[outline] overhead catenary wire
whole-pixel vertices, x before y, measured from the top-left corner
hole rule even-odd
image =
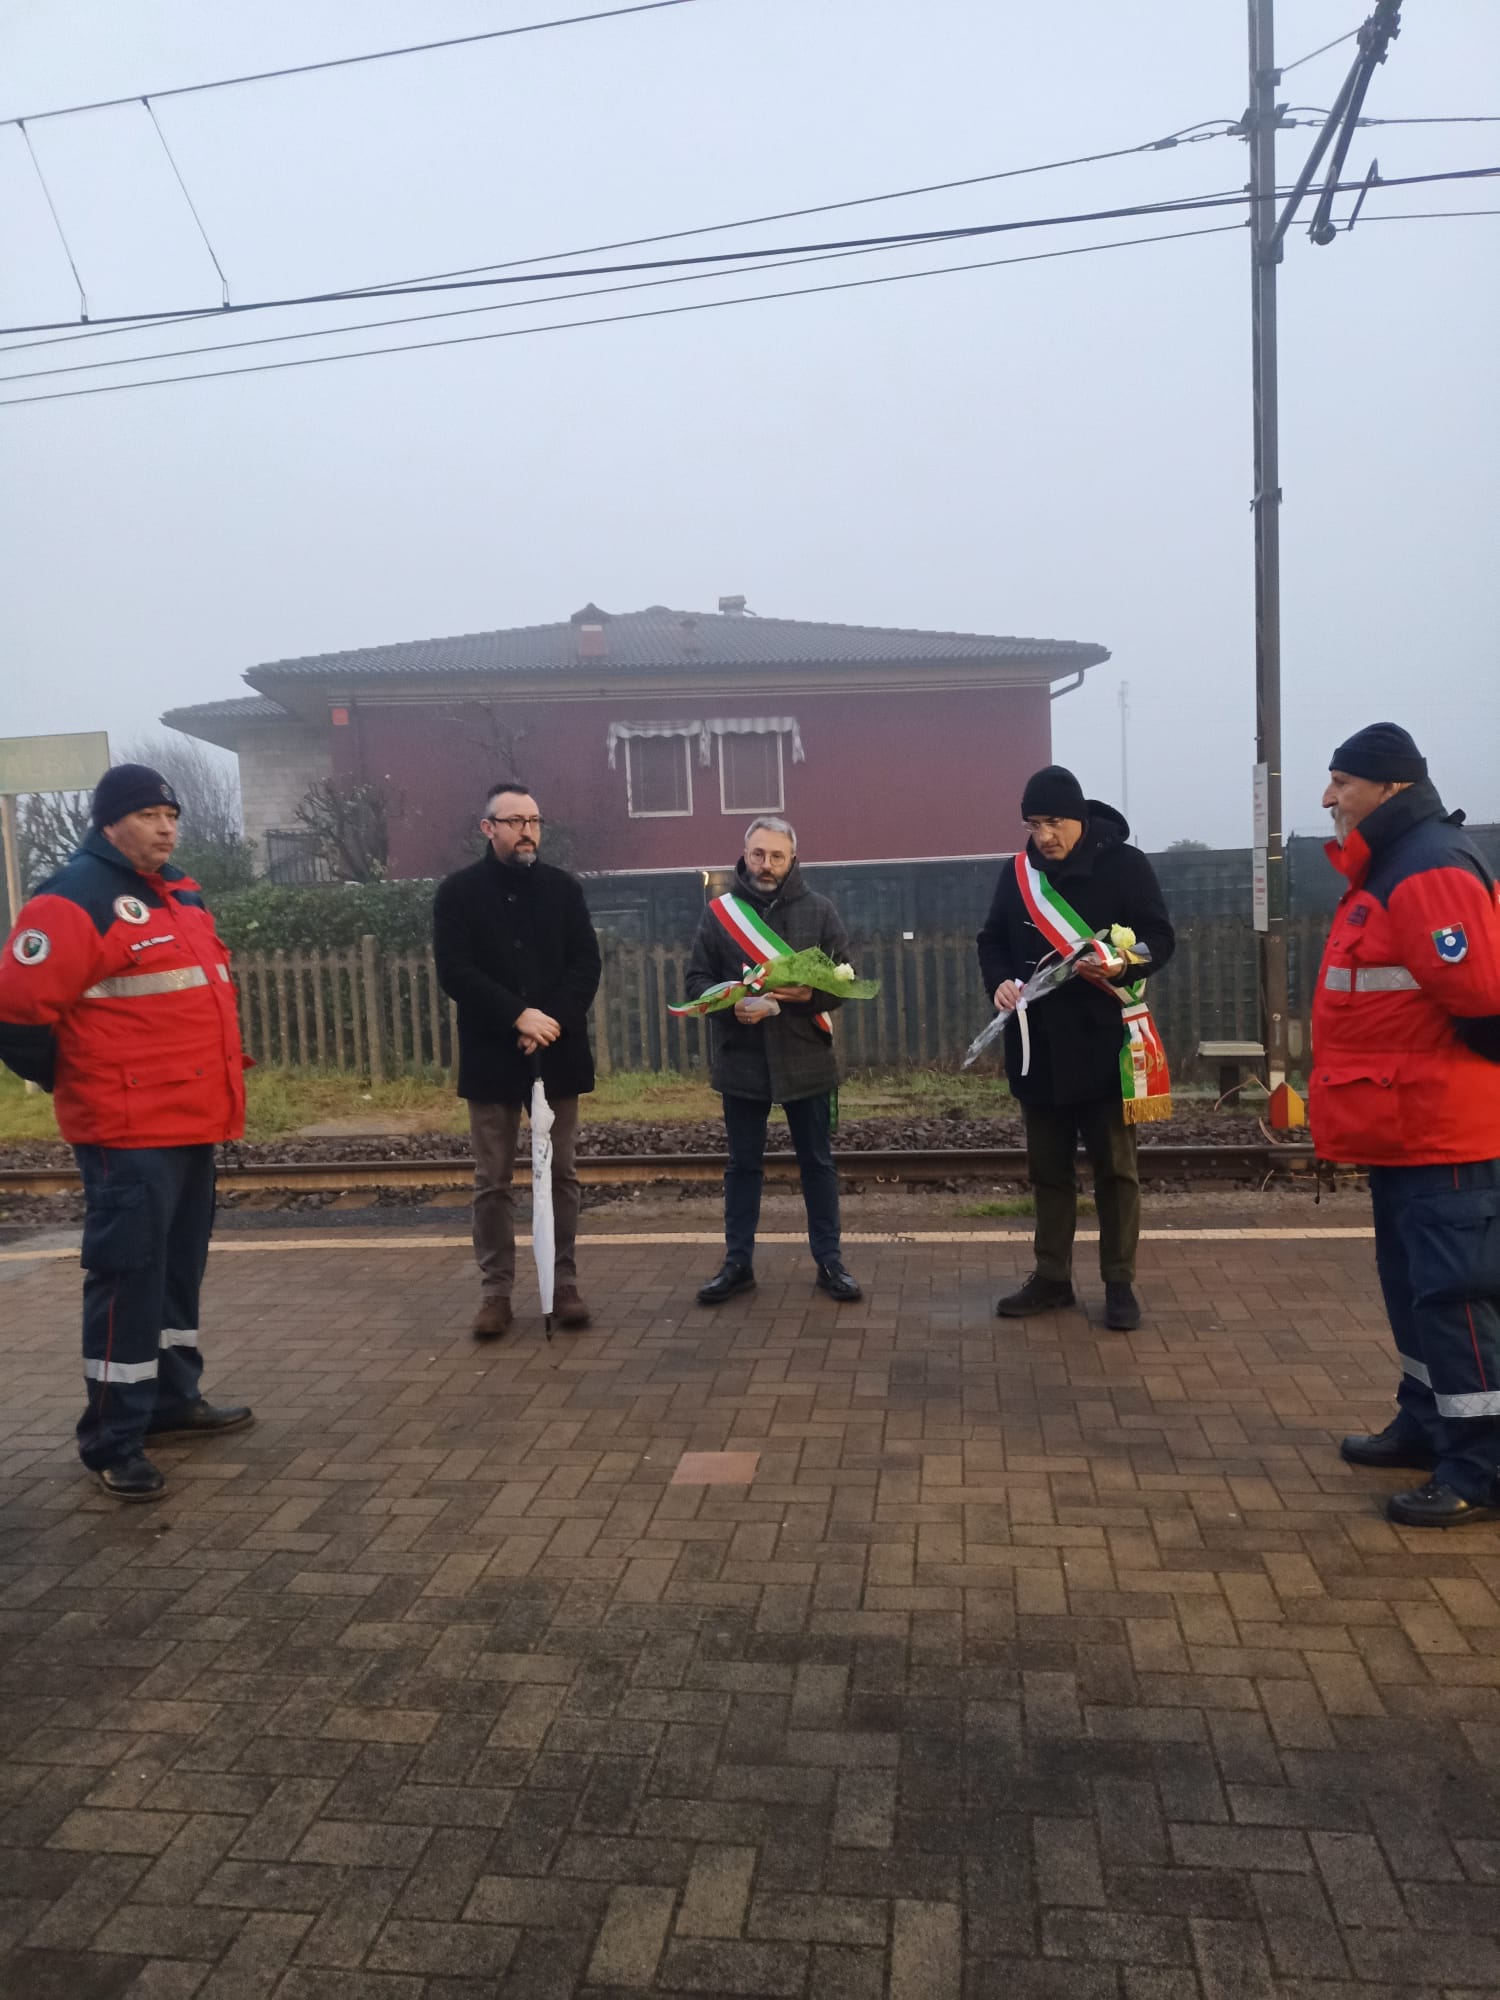
[[[1243,189],[1199,196],[924,231],[908,231],[869,237],[722,251],[612,265],[574,267],[540,274],[502,273],[490,276],[355,290],[344,288],[275,299],[236,302],[214,316],[218,318],[233,314],[397,296],[407,297],[536,282],[539,276],[553,282],[582,277],[630,275],[640,272],[719,263],[743,263],[758,258],[812,254],[816,252],[957,241],[1035,229],[1199,212],[1244,205],[1250,198]],[[1388,188],[1480,179],[1500,175],[1500,165],[1384,178],[1376,184]],[[165,309],[146,313],[112,316],[111,325],[146,326],[183,316],[181,309]],[[70,323],[51,322],[0,329],[5,334],[50,332]],[[1338,191],[1356,191],[1364,183],[1347,183]]]
[[[17,119],[17,124],[33,166],[58,237],[68,262],[79,297],[80,315],[86,321],[88,317],[87,296],[73,252],[30,134],[24,122]]]
[[[0,126],[67,117],[131,105],[147,97],[157,101],[455,48],[694,4],[696,0],[636,0],[631,4],[349,56],[321,60],[160,89],[51,108],[45,111],[0,117]]]
[[[163,131],[155,109],[149,98],[142,98],[141,103],[147,114],[219,279],[223,306],[230,305],[230,290],[227,278],[177,161]]]
[[[229,369],[198,371],[131,382],[101,384],[0,399],[0,408],[271,372],[356,359],[388,356],[629,322],[658,319],[737,306],[855,290],[1005,266],[1030,263],[1228,233],[1237,233],[1245,225],[1233,222],[1156,235],[939,267],[745,295],[525,327],[494,329],[486,332],[269,362],[241,364]]]
[[[1335,38],[1292,62],[1277,65],[1279,72],[1283,76],[1350,40],[1358,36],[1361,31],[1360,27],[1356,27]]]
[[[493,272],[534,269],[539,265],[682,240],[956,190],[1171,149],[1181,145],[1234,134],[1234,120],[1203,120],[1148,141],[1083,155],[782,210],[505,260],[473,265],[347,288],[341,298],[396,296],[410,287]],[[80,328],[73,322],[53,323],[46,331],[63,339],[114,337],[132,331],[139,322],[132,318]],[[161,323],[182,324],[221,317],[222,305],[154,315]],[[59,344],[55,339],[13,342],[0,353],[20,352],[26,347]],[[0,329],[0,336],[29,328]],[[769,250],[747,254],[776,254]]]

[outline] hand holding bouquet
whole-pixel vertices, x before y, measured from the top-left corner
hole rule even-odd
[[[724,982],[709,988],[696,1000],[672,1006],[668,1011],[678,1015],[704,1015],[727,1009],[750,996],[773,995],[786,989],[802,989],[843,999],[872,999],[879,991],[879,981],[857,979],[851,964],[836,964],[821,948],[812,947],[772,958],[757,966],[746,966],[739,981]]]
[[[1116,924],[1087,939],[1065,955],[1053,952],[1046,955],[1019,991],[1017,1005],[998,1009],[994,1018],[974,1040],[963,1059],[962,1068],[969,1068],[1001,1035],[1013,1017],[1021,1018],[1024,1050],[1023,1071],[1029,1066],[1029,1040],[1025,1031],[1025,1012],[1032,1003],[1057,989],[1078,974],[1098,984],[1114,987],[1128,967],[1149,964],[1150,950],[1136,940],[1133,930]]]

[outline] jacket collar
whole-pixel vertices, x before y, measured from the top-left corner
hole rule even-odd
[[[800,860],[794,856],[790,869],[777,890],[769,894],[757,889],[750,881],[742,855],[736,865],[735,892],[753,903],[763,912],[782,904],[797,901],[804,897],[808,892],[801,873]]]
[[[1463,814],[1447,815],[1440,795],[1430,780],[1423,780],[1402,790],[1373,810],[1341,843],[1334,839],[1325,845],[1325,852],[1332,864],[1356,890],[1362,885],[1374,859],[1419,824],[1435,819],[1451,818],[1458,824]]]

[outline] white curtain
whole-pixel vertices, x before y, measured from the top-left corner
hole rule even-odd
[[[790,735],[793,761],[798,764],[806,759],[797,719],[788,717],[756,717],[752,718],[712,718],[703,722],[700,743],[700,763],[707,765],[711,757],[711,740],[714,736],[765,734]]]

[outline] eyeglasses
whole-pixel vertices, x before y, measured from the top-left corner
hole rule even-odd
[[[540,831],[545,823],[541,815],[525,816],[518,815],[501,818],[485,817],[481,823],[488,826],[507,828],[516,834],[529,828]]]

